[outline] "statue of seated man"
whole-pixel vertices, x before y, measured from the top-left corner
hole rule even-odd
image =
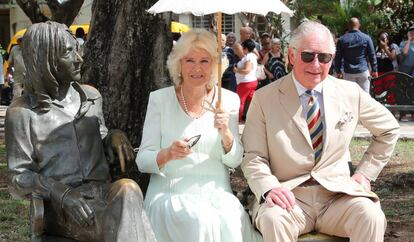
[[[123,132],[118,130],[107,131],[102,111],[102,98],[99,92],[91,86],[79,84],[82,59],[77,52],[77,42],[65,25],[54,22],[33,24],[25,33],[22,51],[27,68],[24,95],[18,98],[9,106],[6,116],[6,143],[10,182],[10,192],[21,197],[40,196],[44,202],[44,230],[49,235],[59,236],[82,241],[134,241],[156,241],[145,213],[142,208],[143,199],[141,189],[132,179],[122,179],[111,184],[110,167],[115,161],[108,158],[118,156],[121,164],[134,160],[134,154],[131,145]]]

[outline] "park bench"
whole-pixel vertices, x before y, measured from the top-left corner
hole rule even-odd
[[[398,112],[400,113],[399,117],[400,121],[404,113],[410,112],[414,112],[414,77],[402,72],[395,71],[391,71],[380,76],[376,78],[371,78],[371,96],[375,98],[379,102],[392,112]],[[389,89],[380,90],[381,88],[377,89],[376,84],[383,82],[384,81],[388,83],[384,85]],[[395,103],[390,104],[389,101],[390,97],[395,99]]]

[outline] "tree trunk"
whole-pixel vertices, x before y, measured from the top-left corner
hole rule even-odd
[[[103,108],[106,125],[109,129],[117,128],[125,131],[133,146],[138,147],[140,143],[149,94],[152,91],[172,84],[167,77],[166,60],[172,46],[172,39],[170,31],[170,25],[159,15],[155,16],[145,12],[157,0],[95,0],[92,7],[92,17],[91,24],[84,50],[84,63],[82,69],[82,82],[90,84],[98,88],[103,97]],[[140,177],[139,182],[142,188],[146,191],[146,180]]]

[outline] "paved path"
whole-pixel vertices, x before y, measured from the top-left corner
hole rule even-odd
[[[404,120],[399,122],[399,123],[401,127],[401,133],[400,138],[409,139],[414,139],[414,121],[404,121]],[[363,127],[360,125],[358,125],[356,130],[354,134],[354,137],[363,138],[367,138],[371,136],[371,135],[368,130]],[[0,106],[0,139],[4,137],[4,118],[7,107],[8,106]],[[241,132],[243,130],[244,126],[245,125],[240,125],[239,127]]]

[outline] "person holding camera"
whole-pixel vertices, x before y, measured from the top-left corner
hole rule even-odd
[[[380,76],[388,72],[395,70],[398,66],[397,59],[397,55],[400,53],[399,48],[396,44],[391,43],[389,37],[388,33],[382,31],[378,36],[376,51],[376,55],[378,66],[378,75]],[[387,102],[390,104],[395,104],[395,94],[393,91],[389,90],[391,87],[395,87],[395,75],[390,75],[373,81],[373,90],[376,95],[379,95],[385,91],[387,91]]]
[[[406,73],[413,76],[414,72],[414,25],[408,29],[407,34],[407,40],[401,42],[400,47],[402,56],[401,61],[399,67],[399,71]]]

